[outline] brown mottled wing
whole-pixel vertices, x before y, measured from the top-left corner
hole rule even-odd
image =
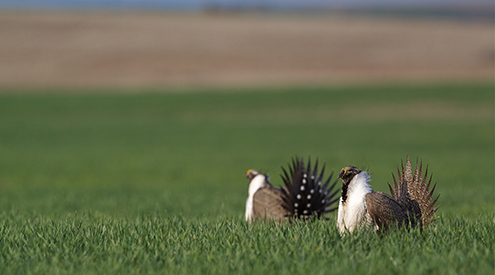
[[[282,221],[290,217],[290,212],[286,209],[289,209],[283,198],[284,194],[281,190],[271,187],[265,187],[260,189],[254,194],[253,201],[253,213],[255,219],[264,219],[269,220]]]
[[[425,173],[423,176],[422,163],[416,162],[416,166],[413,174],[409,157],[406,157],[406,165],[402,164],[402,171],[398,170],[398,176],[397,180],[393,175],[394,185],[394,189],[389,185],[390,190],[393,198],[407,206],[409,210],[413,212],[416,219],[421,221],[423,226],[427,226],[436,220],[433,216],[439,207],[434,207],[439,197],[439,195],[433,199],[433,195],[436,185],[436,184],[430,189],[432,177],[428,178],[428,167],[426,167]]]
[[[389,195],[385,193],[381,192],[372,192],[365,195],[367,210],[372,219],[378,226],[380,230],[386,228],[389,224],[396,223],[400,226],[407,218],[407,214],[403,207]]]

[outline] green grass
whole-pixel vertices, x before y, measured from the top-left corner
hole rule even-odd
[[[460,218],[438,222],[431,233],[391,231],[389,235],[381,237],[373,233],[361,232],[352,236],[340,237],[335,224],[327,221],[303,224],[297,223],[291,226],[266,223],[250,227],[236,218],[220,218],[208,219],[172,217],[157,213],[123,219],[99,215],[75,215],[63,218],[29,217],[20,218],[16,215],[6,214],[1,216],[2,236],[9,236],[2,241],[0,264],[0,272],[10,271],[17,273],[87,273],[152,273],[156,272],[196,274],[240,273],[253,274],[265,273],[300,274],[316,273],[321,274],[335,273],[339,274],[374,273],[407,273],[416,274],[449,273],[489,274],[493,267],[493,217],[481,216],[479,221],[470,221]]]
[[[466,273],[493,274],[495,269],[494,238],[495,217],[494,150],[494,84],[473,83],[450,85],[399,85],[360,87],[329,87],[220,90],[196,90],[183,93],[161,93],[154,91],[120,94],[113,91],[91,90],[82,94],[59,90],[46,92],[13,90],[0,94],[0,273],[7,273],[233,273],[382,273]],[[422,159],[430,168],[440,196],[439,220],[429,234],[393,232],[383,237],[364,232],[345,238],[339,236],[335,225],[336,213],[331,214],[328,221],[289,225],[260,224],[250,227],[242,221],[248,181],[242,175],[249,167],[272,174],[271,183],[280,184],[280,166],[287,164],[293,155],[317,157],[327,165],[327,170],[337,172],[346,165],[354,165],[372,172],[372,185],[377,190],[388,191],[387,183],[392,180],[391,173],[405,156]]]

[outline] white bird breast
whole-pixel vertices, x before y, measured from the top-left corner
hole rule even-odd
[[[361,227],[365,221],[364,219],[367,218],[366,203],[365,198],[366,194],[371,193],[372,190],[368,183],[370,179],[369,174],[363,171],[357,175],[353,178],[349,184],[347,192],[347,199],[345,204],[343,204],[341,196],[340,200],[338,214],[338,226],[341,233],[345,232],[346,229],[351,232],[355,229]]]
[[[248,198],[246,202],[246,210],[245,217],[246,221],[250,220],[253,214],[253,199],[254,195],[258,190],[266,185],[266,179],[265,175],[261,174],[259,174],[253,178],[249,184],[248,193]]]

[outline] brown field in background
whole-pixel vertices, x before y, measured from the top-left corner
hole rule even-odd
[[[217,14],[199,13],[195,14],[103,12],[1,12],[0,17],[0,87],[138,87],[224,85],[271,85],[351,83],[413,81],[465,81],[494,79],[494,35],[493,22],[422,19],[410,19],[347,16],[335,14],[304,15],[290,14],[255,14],[237,13]]]

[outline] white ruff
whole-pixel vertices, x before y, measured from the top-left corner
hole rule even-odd
[[[366,210],[366,205],[365,196],[373,191],[371,187],[368,183],[370,181],[370,177],[368,173],[363,170],[350,181],[347,191],[347,198],[345,204],[343,204],[341,196],[340,200],[338,214],[338,226],[341,234],[348,230],[351,232],[357,228],[359,228],[366,224],[371,220]]]
[[[261,174],[259,174],[253,178],[249,184],[248,193],[248,198],[246,202],[246,208],[245,217],[246,221],[250,221],[252,217],[253,213],[253,199],[254,195],[258,190],[259,189],[267,185],[266,179],[265,175]]]

